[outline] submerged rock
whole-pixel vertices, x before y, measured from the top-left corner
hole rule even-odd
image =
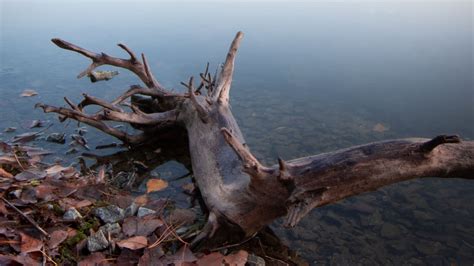
[[[401,231],[398,226],[394,225],[390,223],[384,223],[381,229],[381,236],[385,238],[396,238],[401,235]]]
[[[51,134],[47,136],[46,141],[55,143],[64,144],[65,142],[65,134],[63,133],[51,133]]]

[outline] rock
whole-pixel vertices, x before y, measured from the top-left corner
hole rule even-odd
[[[415,246],[416,250],[425,255],[434,255],[438,253],[442,246],[439,242],[434,242],[422,240],[421,239],[415,242]]]
[[[98,230],[98,231],[92,234],[87,239],[87,246],[89,251],[92,252],[102,250],[108,247],[109,243],[106,238],[102,230]]]
[[[103,235],[108,235],[109,233],[112,235],[117,235],[121,233],[121,226],[117,223],[108,223],[98,228],[105,234]]]
[[[64,213],[63,218],[65,220],[70,221],[74,221],[83,218],[81,214],[73,207],[71,207]]]
[[[46,141],[55,143],[64,144],[65,142],[65,134],[63,133],[51,133],[51,134],[47,136]]]
[[[413,213],[416,219],[419,220],[432,220],[434,219],[433,215],[429,214],[429,213],[416,210],[414,210]]]
[[[399,236],[400,236],[401,232],[398,226],[394,225],[390,223],[384,223],[381,229],[381,236],[385,238],[395,238]]]
[[[382,224],[383,223],[381,214],[380,213],[377,209],[369,218],[367,222],[367,224],[371,226],[378,225]]]
[[[247,260],[247,261],[245,265],[252,266],[265,266],[265,260],[262,258],[253,254],[249,254]]]
[[[124,219],[125,215],[124,214],[124,210],[114,205],[109,205],[109,206],[98,208],[95,211],[95,215],[100,218],[103,222],[108,223],[114,223],[123,219]]]
[[[134,202],[132,202],[125,210],[125,217],[133,216],[137,213],[138,207],[138,205]]]
[[[3,131],[6,133],[8,133],[16,131],[16,127],[8,127]]]
[[[156,211],[143,207],[139,207],[138,209],[137,216],[139,217],[143,217],[147,215],[154,214],[156,213]]]

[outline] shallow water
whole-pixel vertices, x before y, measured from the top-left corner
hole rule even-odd
[[[467,139],[474,139],[474,100],[472,50],[472,5],[471,1],[421,2],[417,3],[389,1],[383,3],[342,1],[335,3],[226,3],[160,3],[138,2],[119,3],[85,1],[68,5],[58,2],[1,1],[0,84],[0,128],[17,127],[17,133],[0,133],[0,139],[8,139],[16,134],[31,131],[28,126],[32,119],[49,120],[55,124],[44,133],[59,132],[73,133],[76,122],[59,124],[53,115],[46,115],[32,107],[37,101],[61,106],[63,95],[78,103],[83,92],[111,100],[131,84],[139,83],[138,79],[123,70],[112,81],[94,83],[74,77],[90,63],[81,56],[57,48],[49,40],[56,36],[92,50],[125,56],[114,44],[122,41],[136,51],[146,53],[156,77],[167,87],[181,90],[179,82],[202,71],[208,61],[214,67],[223,60],[227,49],[236,31],[245,31],[245,37],[239,52],[231,97],[233,111],[252,150],[264,162],[275,163],[277,156],[290,159],[382,139],[413,136],[430,137],[444,133],[456,133]],[[345,200],[340,203],[314,210],[293,230],[282,229],[277,221],[274,225],[275,232],[290,246],[313,264],[448,264],[452,262],[471,265],[474,261],[474,208],[471,203],[474,199],[474,183],[463,180],[446,180],[428,179],[409,181]],[[33,143],[58,152],[55,157],[73,162],[79,154],[63,155],[70,147],[38,140]],[[110,143],[113,139],[90,128],[87,137],[90,147]],[[157,170],[165,177],[180,176],[184,171],[168,165]],[[22,90],[31,88],[39,92],[38,96],[27,98],[18,97]],[[110,150],[93,151],[103,155],[114,151]]]

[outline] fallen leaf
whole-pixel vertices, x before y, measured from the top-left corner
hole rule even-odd
[[[164,255],[163,249],[159,246],[151,248],[146,248],[142,257],[141,256],[138,265],[143,266],[149,266],[160,265],[158,262],[160,258]],[[219,266],[221,266],[220,263]]]
[[[41,179],[45,178],[46,175],[45,172],[38,170],[32,169],[30,170],[26,170],[14,176],[15,180],[20,181],[27,181],[37,179]]]
[[[381,133],[386,131],[390,129],[389,128],[380,123],[376,123],[378,124],[375,124],[372,130],[376,132],[377,132]]]
[[[2,201],[0,201],[0,213],[4,215],[8,215],[9,214],[8,210],[7,210],[4,202]]]
[[[231,254],[224,257],[224,264],[227,265],[234,265],[238,266],[242,265],[243,266],[247,262],[248,256],[248,252],[243,250],[241,250],[236,253]]]
[[[106,259],[105,255],[103,253],[99,252],[94,252],[96,253],[93,253],[78,263],[78,266],[101,266],[110,265]]]
[[[177,266],[186,265],[186,263],[190,263],[196,261],[197,259],[187,245],[183,245],[176,253],[168,258],[173,263]]]
[[[25,143],[36,139],[36,137],[42,133],[39,132],[29,132],[25,133],[15,136],[12,141],[14,143]]]
[[[70,177],[76,173],[76,170],[72,167],[64,167],[60,165],[55,165],[51,167],[50,166],[47,170],[46,168],[46,173],[48,176],[55,177]]]
[[[3,177],[8,178],[12,178],[13,176],[13,175],[2,168],[0,166],[0,176]]]
[[[149,193],[159,191],[165,189],[168,185],[167,181],[166,181],[162,179],[152,179],[148,180],[146,185],[147,189],[147,193]]]
[[[63,230],[56,230],[50,234],[50,238],[47,243],[49,248],[52,249],[56,248],[60,244],[65,240],[66,240],[68,236],[68,232]]]
[[[160,219],[156,218],[150,218],[146,217],[142,219],[138,217],[133,216],[131,217],[126,218],[122,226],[122,229],[125,235],[130,236],[147,236],[154,232],[157,228],[163,225],[163,223]]]
[[[21,252],[23,253],[27,253],[31,252],[40,251],[43,246],[43,242],[41,240],[33,238],[26,234],[22,232],[20,232],[21,240]]]
[[[30,89],[27,89],[23,91],[20,95],[22,97],[29,97],[34,96],[39,94],[34,90]]]
[[[134,237],[133,237],[117,242],[117,245],[122,248],[127,248],[133,250],[142,249],[140,248],[145,248],[148,244],[147,238],[143,236],[136,236]]]
[[[147,204],[148,200],[148,197],[145,193],[144,195],[139,196],[135,198],[134,202],[139,206],[143,206],[143,205]]]
[[[15,157],[11,155],[2,155],[4,156],[0,156],[0,164],[10,164],[8,165],[18,164],[18,163]]]
[[[219,266],[223,265],[224,255],[218,252],[213,252],[198,259],[196,263],[197,263],[198,266]]]
[[[35,188],[36,192],[36,196],[37,198],[42,200],[49,201],[57,198],[55,194],[53,192],[56,188],[56,187],[49,185],[43,184],[41,184],[36,187]]]

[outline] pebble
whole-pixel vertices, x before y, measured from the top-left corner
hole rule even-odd
[[[156,211],[143,207],[139,207],[138,209],[137,216],[140,217],[144,217],[144,216],[156,213]]]
[[[98,228],[105,234],[103,235],[108,235],[109,233],[112,235],[116,235],[120,234],[121,230],[121,226],[117,223],[108,223]]]
[[[98,230],[98,231],[90,235],[87,239],[87,246],[89,251],[92,252],[102,250],[108,247],[109,243],[106,238],[102,230]]]
[[[82,215],[73,207],[71,207],[64,213],[63,218],[65,220],[70,221],[74,221],[82,218]]]
[[[109,205],[109,206],[98,208],[95,211],[95,215],[103,221],[103,222],[108,223],[114,223],[123,219],[124,219],[125,215],[124,214],[124,210],[114,205]]]
[[[136,215],[136,214],[138,210],[138,205],[134,202],[132,202],[130,206],[128,206],[125,210],[125,217],[133,216]]]

